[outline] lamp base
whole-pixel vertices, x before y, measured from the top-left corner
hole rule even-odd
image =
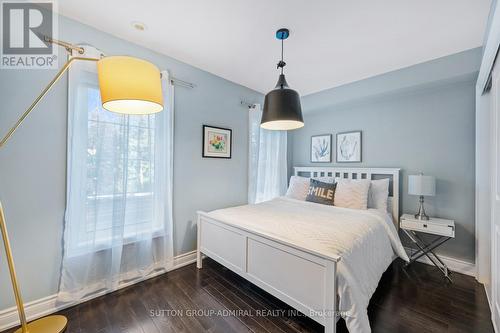
[[[429,219],[429,218],[425,212],[424,205],[424,196],[420,196],[420,198],[419,203],[420,203],[418,212],[414,216],[416,219],[421,220],[428,221]]]
[[[430,220],[428,219],[430,218],[426,215],[415,214],[415,216],[414,214],[415,219],[426,221]]]
[[[66,317],[59,315],[53,315],[55,316],[50,316],[39,319],[31,322],[27,324],[28,333],[62,333],[66,328],[68,322]],[[22,327],[20,328],[13,333],[23,333]]]

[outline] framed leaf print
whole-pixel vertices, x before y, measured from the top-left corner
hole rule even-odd
[[[361,147],[362,143],[361,136],[361,131],[355,131],[351,132],[337,133],[337,162],[361,162]]]
[[[318,163],[325,162],[323,163],[328,163],[332,162],[331,156],[332,144],[331,145],[332,137],[330,133],[325,135],[317,135],[311,137],[311,162]]]

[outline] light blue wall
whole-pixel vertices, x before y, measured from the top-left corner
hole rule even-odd
[[[183,63],[62,17],[59,21],[59,39],[75,43],[86,42],[112,55],[131,55],[150,60],[161,68],[170,70],[174,76],[196,84],[196,89],[175,88],[174,214],[175,252],[179,254],[195,249],[195,210],[207,210],[245,203],[247,199],[247,110],[239,104],[240,99],[262,103],[263,95]],[[22,126],[5,148],[0,151],[0,198],[4,204],[14,255],[25,301],[35,300],[56,293],[58,285],[65,204],[66,173],[67,80],[63,79],[48,95]],[[0,70],[0,133],[4,133],[56,72],[49,70]],[[233,128],[233,159],[201,159],[202,123]],[[3,248],[0,252],[0,310],[14,305]],[[65,55],[61,49],[60,57]]]
[[[437,196],[426,200],[426,207],[430,215],[457,220],[456,239],[450,241],[440,249],[440,253],[469,262],[474,262],[474,195],[475,163],[474,159],[475,145],[475,81],[481,58],[481,49],[468,51],[307,96],[303,98],[305,128],[290,133],[293,166],[319,165],[310,163],[310,135],[356,130],[363,131],[362,163],[348,165],[368,167],[398,167],[402,169],[402,212],[415,212],[419,198],[407,195],[407,175],[420,172],[437,177]],[[333,163],[325,165],[343,165]]]

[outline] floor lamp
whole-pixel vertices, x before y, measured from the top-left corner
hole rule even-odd
[[[102,105],[104,109],[117,113],[142,115],[155,113],[163,110],[163,97],[161,83],[161,75],[159,69],[154,65],[144,60],[126,56],[113,56],[98,58],[83,57],[84,49],[75,45],[45,37],[46,42],[64,47],[71,56],[60,70],[28,108],[0,142],[0,149],[6,144],[17,129],[42,99],[75,61],[85,61],[96,62]],[[64,316],[56,315],[46,317],[27,323],[24,307],[16,274],[14,262],[8,235],[3,207],[0,201],[0,228],[5,249],[8,266],[13,289],[20,320],[21,326],[15,333],[56,333],[63,332],[67,325],[67,320]],[[74,50],[79,56],[71,57]]]

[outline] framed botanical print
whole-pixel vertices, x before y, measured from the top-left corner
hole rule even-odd
[[[316,163],[328,163],[332,162],[331,154],[332,146],[332,134],[326,134],[324,135],[316,135],[311,137],[311,162]]]
[[[217,127],[213,126],[203,125],[203,144],[202,157],[207,158],[223,158],[230,159],[232,152],[232,130],[230,129]]]
[[[361,131],[354,131],[350,132],[338,133],[336,139],[336,158],[337,162],[361,162],[362,142]]]

